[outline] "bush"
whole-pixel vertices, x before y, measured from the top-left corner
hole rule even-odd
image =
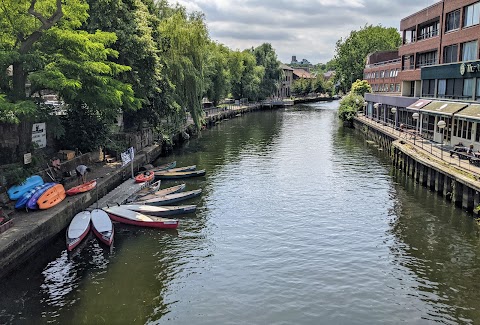
[[[356,115],[359,110],[362,109],[364,101],[363,97],[352,93],[350,93],[343,97],[340,103],[339,110],[339,117],[342,121],[347,122],[351,122]]]

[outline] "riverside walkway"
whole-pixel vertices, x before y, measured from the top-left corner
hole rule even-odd
[[[439,143],[423,138],[411,131],[401,131],[399,128],[395,129],[394,125],[378,122],[361,115],[356,117],[357,120],[366,125],[389,135],[398,141],[402,141],[408,144],[410,148],[410,150],[415,151],[433,161],[435,161],[445,167],[458,172],[465,173],[471,173],[476,179],[480,179],[480,167],[472,164],[467,159],[461,159],[456,155],[450,157],[450,150],[454,149],[450,145]]]

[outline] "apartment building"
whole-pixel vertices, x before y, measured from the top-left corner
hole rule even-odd
[[[382,52],[377,52],[373,53],[368,56],[364,72],[364,78],[371,86],[374,93],[382,93],[388,95],[401,95],[400,81],[398,77],[399,72],[401,69],[401,62],[398,51],[384,51]]]
[[[367,105],[367,115],[380,121],[397,125],[403,123],[418,130],[424,137],[439,142],[457,142],[470,143],[480,150],[480,84],[479,40],[480,36],[480,0],[444,0],[434,4],[401,20],[400,29],[403,42],[398,51],[400,62],[400,70],[398,74],[401,96],[388,97],[378,93],[366,95]],[[438,129],[437,124],[440,120],[445,121],[448,126],[444,129]],[[413,113],[418,113],[419,118],[413,119]],[[395,107],[395,114],[390,111]]]

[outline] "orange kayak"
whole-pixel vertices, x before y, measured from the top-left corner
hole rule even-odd
[[[65,192],[67,193],[66,194],[70,196],[89,191],[96,187],[97,183],[96,180],[92,180],[92,181],[74,187]]]
[[[64,187],[60,184],[56,184],[56,185],[50,188],[41,195],[37,201],[37,202],[39,209],[47,209],[52,207],[56,205],[65,199],[66,195]]]
[[[155,176],[154,172],[150,171],[146,171],[139,174],[135,177],[135,182],[139,183],[143,182],[147,182],[152,181]]]

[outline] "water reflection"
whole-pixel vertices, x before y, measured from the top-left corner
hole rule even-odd
[[[392,168],[387,154],[365,143],[361,135],[339,125],[336,113],[336,103],[320,103],[273,111],[257,112],[221,123],[158,162],[177,160],[178,165],[196,165],[207,170],[207,177],[187,180],[187,190],[203,188],[203,195],[187,203],[199,205],[196,214],[181,216],[179,231],[162,231],[117,225],[114,247],[110,252],[93,239],[75,256],[67,256],[63,237],[6,282],[0,284],[0,323],[148,324],[328,324],[469,323],[474,324],[480,319],[476,307],[480,300],[475,277],[479,270],[478,229],[470,217]],[[164,188],[181,182],[165,181]]]

